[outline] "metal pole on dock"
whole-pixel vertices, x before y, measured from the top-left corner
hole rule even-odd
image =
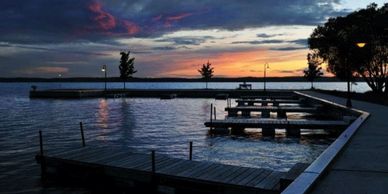
[[[43,148],[43,143],[42,132],[43,131],[39,130],[39,136],[40,152],[40,156],[41,172],[41,178],[43,179],[45,175],[46,170],[44,169],[46,169],[45,166],[45,162]]]
[[[216,120],[216,107],[214,105],[214,120]]]
[[[80,129],[82,141],[82,146],[85,147],[85,140],[84,136],[83,123],[82,122],[78,123],[80,124]]]
[[[210,123],[212,124],[213,115],[212,110],[213,112],[213,104],[211,104],[210,113]],[[211,125],[210,130],[212,130],[212,126]]]
[[[151,157],[152,169],[152,173],[155,173],[155,150],[152,150],[151,153]]]
[[[192,154],[193,148],[192,150],[193,143],[191,140],[189,143],[189,160],[192,160]]]

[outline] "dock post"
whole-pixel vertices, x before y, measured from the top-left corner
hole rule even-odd
[[[212,116],[213,112],[213,104],[211,104],[210,113],[210,124],[211,122],[210,130],[212,130],[212,124],[213,114]]]
[[[155,173],[155,150],[152,150],[151,153],[151,157],[152,169],[152,173]]]
[[[193,148],[192,150],[193,143],[191,140],[189,143],[189,160],[192,160],[192,154]]]
[[[42,132],[43,131],[39,130],[39,136],[40,152],[40,156],[41,172],[41,178],[44,179],[46,172],[45,161],[44,157],[43,144]]]
[[[216,107],[214,105],[213,109],[214,107],[214,120],[216,120]]]
[[[82,122],[78,123],[80,124],[80,129],[82,141],[82,146],[85,147],[85,141],[83,127],[83,123]]]

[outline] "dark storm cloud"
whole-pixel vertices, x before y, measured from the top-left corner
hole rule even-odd
[[[333,3],[338,3],[338,0],[298,0],[282,1],[278,0],[270,1],[227,0],[223,1],[207,0],[202,1],[190,0],[183,1],[179,0],[160,0],[148,1],[134,0],[128,1],[58,0],[39,0],[34,1],[14,0],[0,2],[0,42],[23,43],[53,43],[58,42],[103,41],[117,37],[152,37],[182,29],[215,29],[238,30],[246,28],[276,25],[315,25],[324,21],[327,16],[339,15],[343,13],[334,10]],[[271,35],[258,34],[259,38]],[[187,44],[201,44],[194,41]]]

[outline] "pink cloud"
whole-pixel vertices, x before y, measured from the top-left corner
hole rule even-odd
[[[194,14],[192,13],[182,13],[175,15],[166,17],[164,23],[165,27],[171,27],[172,23],[175,22],[176,22],[192,15]]]
[[[174,16],[170,16],[166,18],[166,20],[171,21],[176,21],[180,20],[184,18],[192,15],[192,13],[182,13]]]
[[[157,22],[155,21],[160,21],[162,17],[162,15],[159,15],[154,17],[153,16],[152,21]]]
[[[122,20],[122,24],[125,29],[126,29],[128,34],[131,35],[138,33],[140,31],[140,27],[135,23],[131,21],[127,20]]]
[[[92,19],[97,23],[100,28],[101,29],[106,31],[112,29],[116,27],[116,20],[114,16],[107,12],[102,9],[102,7],[101,3],[97,2],[92,2],[88,7],[89,10],[95,14],[95,15]]]

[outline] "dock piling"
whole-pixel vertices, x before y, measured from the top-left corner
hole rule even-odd
[[[210,113],[210,123],[212,123],[213,117],[213,104],[211,104]],[[212,130],[212,127],[210,127],[210,130]]]
[[[82,146],[85,147],[85,141],[83,127],[83,123],[82,122],[78,123],[80,124],[80,129],[82,141]]]
[[[191,162],[192,158],[192,154],[193,148],[192,150],[193,143],[191,140],[189,143],[189,159]]]
[[[214,120],[216,120],[216,107],[214,105],[213,109],[214,107]]]
[[[151,159],[152,169],[152,173],[155,173],[155,150],[152,150],[151,153]]]

